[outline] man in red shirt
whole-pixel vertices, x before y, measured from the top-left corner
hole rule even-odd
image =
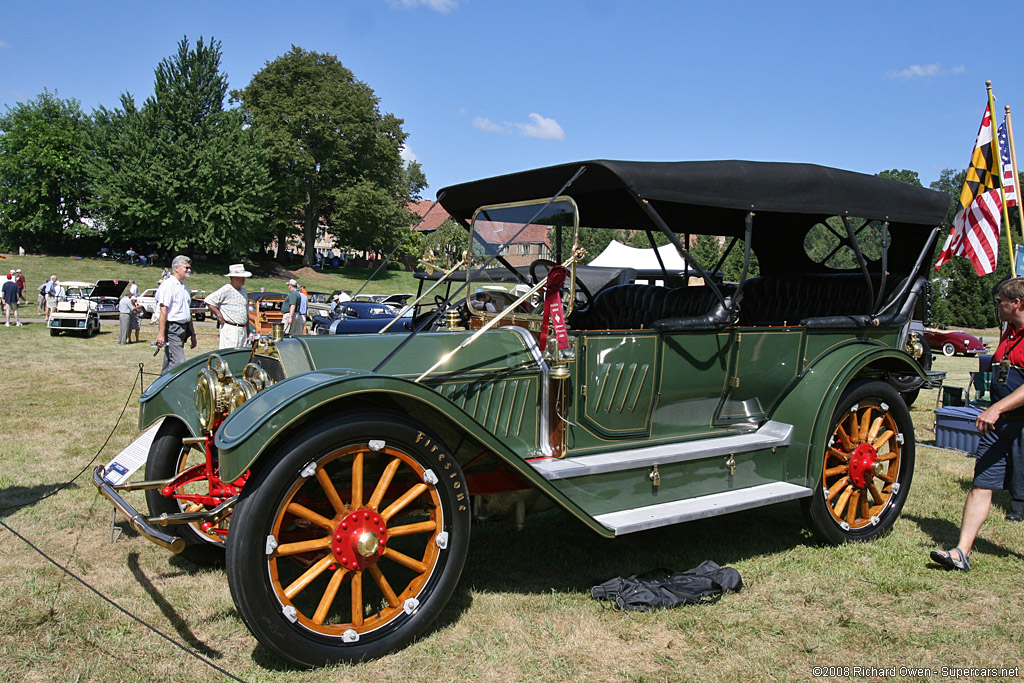
[[[958,546],[947,551],[932,551],[931,559],[949,569],[970,570],[969,557],[978,533],[990,511],[993,491],[1007,489],[1017,494],[1024,492],[1024,410],[1020,410],[1024,403],[1024,278],[1014,278],[1001,283],[996,296],[996,303],[1001,321],[1007,324],[993,358],[993,379],[990,387],[993,403],[976,418],[976,427],[981,433],[978,447],[973,484],[965,503]]]
[[[25,299],[24,292],[26,284],[26,279],[20,268],[15,271],[15,284],[17,285],[19,298],[20,298],[22,303],[27,303],[27,300]]]

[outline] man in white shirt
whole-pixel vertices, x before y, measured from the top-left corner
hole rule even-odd
[[[56,275],[51,275],[50,279],[46,285],[44,290],[46,302],[46,322],[48,323],[52,314],[56,309],[57,302],[59,298],[64,296],[64,289],[59,283]]]
[[[161,370],[162,374],[185,361],[184,344],[186,338],[191,338],[190,348],[194,349],[197,344],[197,337],[192,323],[190,307],[191,296],[183,281],[191,275],[191,260],[183,255],[178,255],[172,261],[171,276],[164,280],[159,287],[156,294],[156,302],[159,307],[159,318],[156,345],[165,349],[165,356]]]
[[[246,271],[243,264],[231,264],[227,276],[231,281],[206,297],[204,301],[214,316],[221,323],[219,349],[242,348],[246,345],[248,328],[248,305],[247,292],[244,286],[247,277],[251,277],[251,273]]]

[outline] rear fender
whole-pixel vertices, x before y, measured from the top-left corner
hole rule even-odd
[[[829,435],[829,424],[844,390],[856,379],[873,377],[882,378],[888,373],[911,374],[925,376],[919,366],[900,350],[889,347],[878,347],[866,350],[863,345],[851,345],[838,348],[818,359],[803,374],[795,386],[786,394],[773,414],[773,419],[795,425],[790,445],[787,449],[786,476],[788,482],[809,487],[816,485]]]

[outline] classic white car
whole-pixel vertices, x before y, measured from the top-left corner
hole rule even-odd
[[[136,299],[137,303],[143,308],[142,317],[150,318],[154,316],[156,309],[156,288],[145,289]]]

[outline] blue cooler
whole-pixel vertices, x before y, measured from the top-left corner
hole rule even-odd
[[[960,451],[970,454],[974,454],[980,438],[980,433],[976,427],[976,418],[982,412],[983,408],[969,405],[956,407],[952,406],[935,409],[935,447]]]

